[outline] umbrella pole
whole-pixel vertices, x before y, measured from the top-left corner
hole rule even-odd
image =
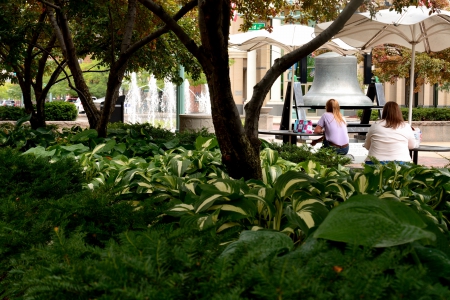
[[[413,102],[414,82],[414,75],[415,55],[415,43],[413,43],[412,46],[411,62],[410,75],[410,90],[409,101],[408,118],[408,122],[411,126],[412,120],[412,110]]]
[[[289,119],[288,117],[289,122],[289,126],[288,128],[289,132],[292,132],[292,114],[293,102],[294,84],[294,65],[292,65],[291,70],[292,68],[291,77],[291,85],[290,90],[289,109]]]

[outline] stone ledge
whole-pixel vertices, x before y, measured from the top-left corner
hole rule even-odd
[[[46,123],[49,125],[56,125],[60,128],[65,128],[63,127],[70,128],[74,126],[79,126],[83,128],[89,128],[89,123],[85,121],[47,121]],[[14,124],[17,122],[15,121],[0,121],[0,124],[9,123]],[[28,121],[23,124],[29,124],[29,122]]]

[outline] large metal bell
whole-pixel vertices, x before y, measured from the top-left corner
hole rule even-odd
[[[372,100],[363,93],[358,82],[357,75],[357,59],[353,56],[342,56],[333,52],[329,52],[315,57],[315,73],[313,82],[311,87],[303,98],[305,106],[324,106],[329,99],[333,98],[337,100],[341,106],[373,106]]]

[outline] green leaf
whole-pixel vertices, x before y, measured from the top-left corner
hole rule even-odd
[[[218,143],[216,138],[212,137],[206,137],[200,136],[196,138],[195,144],[196,150],[209,150],[213,148],[218,146]]]
[[[23,117],[17,120],[16,124],[15,125],[16,129],[17,128],[23,124],[25,122],[30,121],[32,114],[30,114],[28,115]]]
[[[98,132],[96,130],[92,129],[87,129],[89,130],[85,130],[79,133],[74,136],[72,136],[71,140],[72,142],[85,141],[89,140],[90,138],[94,138],[98,136]]]
[[[345,202],[333,209],[315,232],[314,237],[373,247],[388,247],[408,243],[425,238],[435,240],[435,234],[423,229],[426,225],[417,213],[403,203],[384,199],[380,199],[371,195],[359,195],[350,198]]]
[[[31,148],[27,151],[22,154],[22,155],[31,154],[35,155],[37,157],[51,157],[55,154],[56,150],[46,151],[46,149],[45,148],[41,146],[38,146],[34,148]]]
[[[180,142],[178,138],[175,138],[165,143],[162,144],[168,149],[172,149],[176,147],[180,144]]]
[[[258,231],[243,231],[237,241],[230,243],[220,255],[219,258],[230,260],[236,255],[241,255],[243,251],[261,261],[272,255],[274,255],[288,251],[291,251],[293,247],[293,242],[287,235],[273,231],[260,230]]]
[[[86,146],[80,143],[81,144],[76,144],[65,146],[60,146],[60,148],[66,151],[75,153],[76,154],[83,153],[89,151],[89,147]]]
[[[97,153],[105,152],[109,152],[112,148],[113,149],[116,143],[114,139],[110,140],[105,144],[106,143],[104,143],[97,145],[92,152],[91,156]]]
[[[421,262],[425,265],[429,271],[430,276],[440,278],[438,277],[446,278],[448,281],[450,278],[450,260],[448,256],[440,250],[428,247],[426,247],[416,244],[414,247],[419,257]]]

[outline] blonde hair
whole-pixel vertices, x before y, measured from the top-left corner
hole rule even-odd
[[[325,109],[326,107],[326,112],[328,112],[332,113],[334,117],[338,124],[343,124],[345,125],[346,123],[340,111],[340,107],[338,101],[335,99],[329,99],[326,103]]]

